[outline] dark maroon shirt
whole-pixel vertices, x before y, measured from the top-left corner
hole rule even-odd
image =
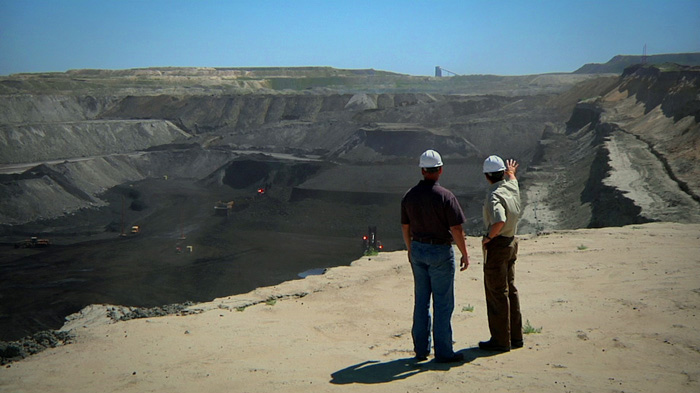
[[[466,221],[464,214],[460,205],[454,194],[434,181],[424,179],[406,193],[402,199],[401,206],[401,223],[410,225],[411,234],[412,238],[417,238],[450,241],[452,237],[450,227],[460,225]]]

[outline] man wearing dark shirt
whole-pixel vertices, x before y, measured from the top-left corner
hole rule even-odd
[[[454,308],[454,286],[455,268],[454,251],[451,244],[454,240],[462,255],[460,261],[460,271],[466,270],[470,263],[462,227],[465,216],[455,196],[448,190],[438,184],[443,164],[439,153],[433,150],[428,150],[421,155],[419,164],[424,179],[406,193],[401,201],[401,219],[403,238],[407,248],[414,278],[414,305],[412,334],[416,359],[425,360],[430,352],[431,346],[431,325],[433,334],[435,356],[436,362],[457,362],[463,360],[463,355],[453,352],[451,318]],[[431,324],[430,305],[431,294],[433,301],[434,322]]]

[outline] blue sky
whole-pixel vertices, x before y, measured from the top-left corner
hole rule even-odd
[[[700,52],[700,0],[654,0],[452,1],[253,0],[244,1],[204,0],[0,0],[0,75],[23,72],[45,72],[84,68],[116,69],[168,66],[235,67],[270,66],[326,66],[355,69],[369,68],[415,75],[433,75],[436,64],[459,74],[517,75],[573,71],[586,63],[604,63],[617,54],[641,54],[646,43],[648,54]]]

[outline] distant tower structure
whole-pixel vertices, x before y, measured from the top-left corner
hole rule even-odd
[[[448,74],[450,74],[453,76],[459,76],[459,75],[453,72],[443,68],[439,66],[436,66],[435,69],[435,77],[442,77],[443,75],[443,71]]]
[[[641,60],[642,65],[647,64],[648,59],[647,52],[647,46],[645,43],[643,49],[643,54]]]

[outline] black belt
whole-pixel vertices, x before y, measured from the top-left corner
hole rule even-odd
[[[514,239],[514,237],[508,237],[499,235],[491,239],[491,240],[502,239],[500,240],[505,240],[509,241]],[[483,237],[488,237],[488,235],[483,235]]]
[[[452,240],[450,239],[446,239],[424,238],[417,238],[415,237],[411,240],[416,241],[422,243],[434,245],[448,245],[452,244]]]
[[[513,242],[515,238],[516,237],[497,236],[493,238],[486,245],[486,247],[497,247],[495,248],[502,247],[509,247]]]

